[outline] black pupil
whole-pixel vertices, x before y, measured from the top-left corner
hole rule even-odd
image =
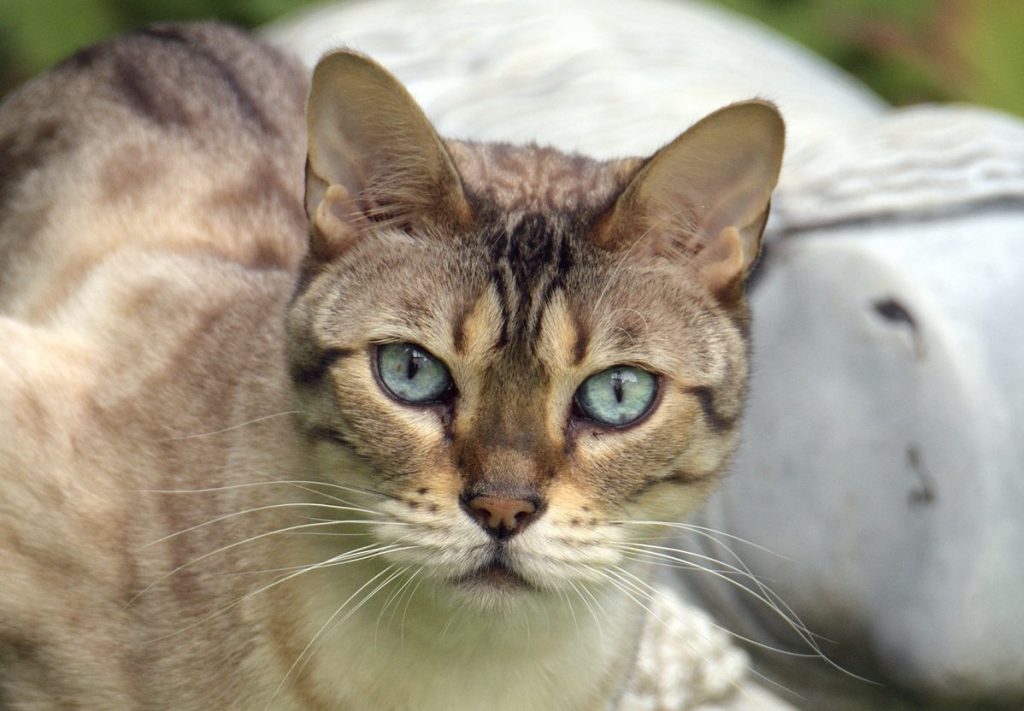
[[[420,369],[422,364],[425,359],[422,353],[412,349],[410,349],[407,364],[406,376],[408,380],[413,380]]]
[[[612,382],[613,390],[617,403],[621,404],[623,400],[623,379],[621,373],[615,372],[612,376]]]

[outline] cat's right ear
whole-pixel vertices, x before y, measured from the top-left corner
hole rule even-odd
[[[471,215],[456,168],[436,131],[405,87],[381,66],[366,57],[350,51],[339,51],[323,57],[314,70],[307,108],[308,146],[306,173],[305,208],[311,224],[311,254],[324,262],[343,252],[367,225],[384,221],[403,227],[415,225],[451,230],[467,224]]]
[[[733,104],[708,115],[647,160],[634,176],[594,235],[598,245],[640,257],[645,254],[690,263],[706,286],[723,300],[733,300],[742,295],[742,285],[758,257],[761,237],[768,215],[770,197],[778,179],[785,141],[785,125],[776,107],[768,102],[755,100]]]

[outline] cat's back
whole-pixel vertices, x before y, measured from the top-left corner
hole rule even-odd
[[[53,70],[15,93],[0,109],[0,313],[31,321],[43,320],[63,306],[103,260],[124,249],[206,253],[257,268],[293,269],[304,248],[304,218],[300,198],[305,135],[303,114],[307,79],[298,63],[237,29],[217,24],[163,24],[79,51]]]
[[[292,60],[239,31],[219,25],[158,25],[80,52],[11,96],[0,108],[0,431],[0,703],[35,708],[162,706],[151,689],[165,687],[198,699],[213,684],[210,660],[147,642],[154,619],[178,620],[191,597],[153,594],[131,603],[157,571],[175,567],[156,553],[134,555],[164,534],[162,499],[142,493],[154,489],[200,487],[181,478],[211,474],[223,459],[223,441],[177,436],[214,431],[249,417],[247,409],[274,408],[279,323],[307,237],[301,198],[305,143],[305,74]],[[217,655],[227,647],[210,642],[202,647]],[[188,673],[191,692],[175,688]],[[205,708],[227,708],[228,703],[211,699]]]

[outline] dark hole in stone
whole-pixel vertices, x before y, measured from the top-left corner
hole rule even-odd
[[[916,321],[907,308],[901,303],[892,297],[875,301],[873,305],[876,312],[886,319],[898,323],[905,323],[913,329],[916,328]]]
[[[923,360],[925,356],[925,344],[916,319],[907,307],[897,299],[892,297],[877,299],[872,305],[876,313],[889,322],[908,327],[913,341],[914,354],[918,360]]]

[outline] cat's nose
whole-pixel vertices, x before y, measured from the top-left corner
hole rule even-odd
[[[487,533],[498,540],[504,540],[520,532],[537,517],[543,504],[538,497],[533,496],[513,497],[478,494],[462,498],[462,504],[467,513],[482,526]]]

